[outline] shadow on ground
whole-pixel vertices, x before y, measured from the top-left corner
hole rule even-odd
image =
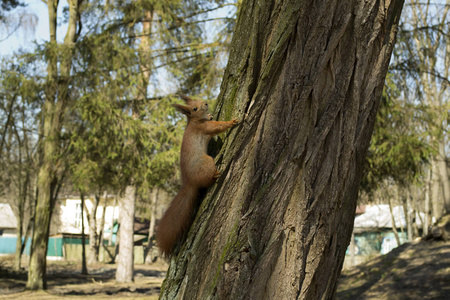
[[[442,241],[424,241],[414,244],[405,244],[395,249],[387,255],[382,256],[343,272],[339,281],[336,299],[349,299],[353,300],[362,299],[415,299],[419,300],[430,299],[450,299],[450,243],[446,243]]]

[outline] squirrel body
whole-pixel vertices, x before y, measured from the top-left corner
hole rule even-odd
[[[219,176],[216,166],[212,157],[207,154],[207,150],[208,144],[212,137],[227,130],[238,123],[236,119],[229,121],[213,121],[211,116],[208,112],[208,104],[203,101],[195,101],[184,95],[180,95],[187,105],[173,104],[176,109],[187,116],[187,126],[184,133],[181,149],[180,160],[182,182],[182,186],[164,214],[159,223],[156,234],[157,245],[164,256],[168,257],[172,252],[177,242],[190,227],[193,217],[193,213],[199,194],[199,190],[211,186]]]

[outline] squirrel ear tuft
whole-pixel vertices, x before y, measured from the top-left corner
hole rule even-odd
[[[184,100],[188,105],[189,103],[189,102],[193,101],[192,99],[185,95],[181,94],[177,94],[180,98]]]
[[[180,112],[186,115],[186,116],[190,116],[191,113],[189,107],[177,104],[173,104],[173,108],[174,107]]]

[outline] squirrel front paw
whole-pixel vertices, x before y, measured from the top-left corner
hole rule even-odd
[[[234,124],[232,125],[236,125],[239,124],[239,120],[238,119],[234,119],[230,121]]]

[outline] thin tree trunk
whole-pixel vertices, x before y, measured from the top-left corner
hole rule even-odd
[[[7,112],[8,110],[6,121],[4,125],[3,124],[2,133],[0,136],[0,160],[2,157],[3,149],[5,142],[5,137],[7,136],[8,128],[9,128],[11,123],[12,123],[13,117],[13,112],[14,104],[16,101],[17,95],[15,94],[10,98],[10,102],[8,103],[8,107]]]
[[[27,172],[25,181],[22,187],[22,180],[19,180],[19,188],[21,191],[19,194],[18,212],[17,225],[17,236],[16,245],[15,260],[14,269],[18,271],[21,269],[22,248],[22,244],[24,220],[24,211],[28,192],[27,192],[29,181],[29,173]]]
[[[116,241],[114,249],[114,256],[112,262],[115,263],[118,256],[119,251],[120,237],[120,220],[119,220],[117,232],[116,237]],[[120,214],[119,212],[119,216],[120,218]]]
[[[412,209],[410,198],[410,194],[407,190],[405,197],[401,197],[403,198],[403,209],[405,217],[407,233],[407,237],[409,242],[411,242],[413,239],[413,233],[412,218],[410,213],[411,207]]]
[[[97,262],[98,262],[98,252],[99,254],[98,247],[97,220],[96,216],[100,200],[100,195],[96,194],[93,201],[92,202],[92,208],[89,214],[89,253],[88,264],[93,264]]]
[[[389,196],[389,204],[390,214],[391,218],[392,228],[397,244],[397,246],[400,246],[401,244],[400,239],[398,234],[398,230],[395,221],[395,217],[393,211],[392,200]]]
[[[355,262],[356,248],[356,243],[355,236],[354,232],[352,232],[350,246],[349,244],[350,258],[351,266],[355,266]]]
[[[120,233],[119,256],[116,273],[116,282],[131,282],[134,278],[134,242],[133,238],[134,234],[134,220],[135,206],[136,188],[133,186],[128,186],[125,191],[125,195],[121,198],[119,203],[120,211],[119,220],[120,218]]]
[[[239,118],[243,121],[230,132],[223,142],[222,150],[216,158],[222,175],[203,201],[185,242],[177,246],[159,299],[332,299],[352,232],[358,191],[364,158],[368,147],[390,57],[394,43],[397,24],[404,1],[331,1],[310,3],[305,1],[258,1],[248,0],[242,2],[217,106],[219,119]]]
[[[437,165],[437,160],[433,159],[431,164],[432,176],[431,181],[432,179],[431,199],[433,215],[437,221],[438,220],[440,219],[443,213],[444,208],[443,207],[443,201],[441,201],[440,194],[440,184],[439,175],[437,170],[438,166]]]
[[[32,157],[32,151],[29,146],[29,141],[26,123],[27,117],[25,110],[23,107],[22,114],[22,130],[23,144],[25,149],[27,166],[25,168],[26,175],[25,176],[25,183],[23,187],[23,206],[24,214],[23,218],[28,217],[28,220],[22,244],[20,248],[20,256],[18,259],[20,263],[24,251],[33,225],[32,219],[33,213],[34,208],[31,199],[33,199],[31,191],[32,189],[31,182],[34,171],[32,166],[34,165],[34,161]],[[25,209],[29,213],[25,216]],[[24,220],[21,224],[25,225]],[[28,211],[26,208],[28,203]]]
[[[155,232],[156,217],[156,213],[158,194],[159,188],[155,187],[152,192],[151,208],[150,223],[149,225],[148,240],[146,249],[145,262],[147,264],[151,263],[153,261],[151,248],[152,250],[153,246],[153,242],[152,239]]]
[[[427,171],[427,175],[425,183],[425,200],[424,207],[425,213],[423,223],[423,236],[427,236],[428,234],[431,218],[430,219],[431,214],[430,203],[430,195],[431,175],[431,168]],[[420,209],[419,212],[420,214]]]
[[[450,181],[446,160],[445,147],[444,140],[438,141],[439,159],[437,165],[439,177],[441,184],[443,193],[444,207],[446,214],[450,214]]]
[[[112,246],[113,232],[115,217],[115,208],[117,204],[117,196],[118,195],[114,196],[113,209],[111,217],[111,223],[110,234],[108,244],[110,246]],[[117,236],[116,237],[117,239]]]
[[[105,191],[103,196],[104,198],[104,203],[102,211],[102,217],[100,221],[99,231],[98,236],[97,245],[97,259],[99,256],[99,251],[101,247],[103,244],[103,235],[105,223],[105,218],[107,203],[107,192]]]
[[[17,236],[16,245],[15,258],[14,269],[17,271],[21,269],[22,246],[23,228],[23,212],[21,218],[20,216],[17,220]]]
[[[17,181],[18,193],[17,216],[17,235],[15,257],[15,263],[14,267],[17,271],[21,269],[22,248],[23,228],[24,228],[25,208],[27,202],[28,194],[28,190],[30,183],[30,172],[28,164],[29,160],[29,150],[27,146],[27,134],[24,125],[22,135],[22,137],[19,133],[16,126],[14,126],[14,132],[16,136],[18,143],[18,149],[19,159],[18,157],[19,169],[18,167],[19,175]],[[24,163],[24,156],[28,158]],[[24,117],[22,114],[22,121],[24,121]],[[25,176],[21,175],[25,172]],[[25,155],[22,154],[25,152]]]
[[[400,221],[401,222],[400,227],[401,236],[404,237],[405,237],[405,231],[407,227],[407,215],[405,212],[405,205],[402,205],[403,211],[403,212],[399,209],[398,212],[398,218]],[[399,187],[397,186],[395,186],[396,196],[397,201],[400,201],[400,203],[404,203],[404,200],[400,194]],[[405,218],[405,225],[403,225],[402,219]],[[403,213],[403,217],[401,214]],[[400,244],[397,245],[400,246]]]
[[[25,232],[24,238],[22,243],[20,251],[22,256],[24,251],[25,250],[28,239],[32,230],[33,222],[31,218],[28,222],[27,228]]]
[[[84,215],[84,211],[85,203],[84,194],[82,193],[80,193],[81,203],[81,231],[82,251],[82,267],[81,274],[86,275],[88,274],[88,272],[86,264],[86,247],[85,234]]]

